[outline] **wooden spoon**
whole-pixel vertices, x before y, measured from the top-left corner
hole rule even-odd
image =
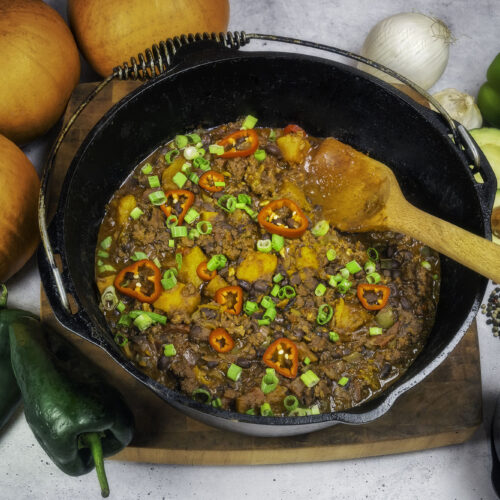
[[[312,161],[303,165],[306,174],[304,181],[306,194],[310,195],[313,202],[323,206],[325,217],[337,228],[343,231],[357,232],[376,231],[394,231],[403,233],[416,239],[478,273],[500,283],[500,246],[420,210],[413,206],[404,198],[393,172],[385,165],[332,138],[327,138],[321,144]]]

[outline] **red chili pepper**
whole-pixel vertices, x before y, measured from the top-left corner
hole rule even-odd
[[[284,337],[282,337],[273,342],[266,350],[263,356],[264,363],[273,368],[282,375],[288,378],[294,378],[297,376],[298,366],[298,352],[296,344],[292,341]]]
[[[216,143],[224,147],[231,146],[226,152],[218,156],[221,158],[245,157],[254,153],[258,146],[259,142],[257,134],[254,129],[249,129],[245,130],[239,130],[225,137]],[[245,143],[249,142],[250,146],[244,149],[236,149],[237,141],[244,138],[246,139]]]
[[[194,204],[195,194],[187,190],[170,190],[165,193],[166,199],[165,205],[160,205],[160,209],[164,212],[167,217],[174,215],[177,217],[178,225],[182,224],[184,217],[191,206]],[[180,212],[178,207],[176,205],[180,205]]]
[[[306,135],[304,129],[299,126],[295,124],[289,124],[284,128],[283,133],[286,135],[290,134],[295,133],[299,134],[303,136]]]
[[[207,268],[207,261],[203,261],[198,265],[196,270],[198,277],[204,281],[209,281],[213,279],[217,274],[217,270],[209,271]]]
[[[215,351],[222,353],[228,352],[232,350],[235,344],[234,340],[232,338],[229,334],[226,329],[220,327],[213,330],[212,331],[209,336],[209,343]]]
[[[308,220],[296,203],[289,199],[284,198],[270,202],[260,210],[258,217],[258,221],[262,227],[271,233],[281,235],[287,238],[298,238],[304,234],[308,226]],[[283,216],[277,212],[285,206],[291,212]],[[285,225],[288,219],[293,219],[293,226]]]
[[[361,303],[366,309],[371,310],[378,310],[383,308],[386,304],[390,295],[390,288],[384,285],[370,284],[359,284],[357,287],[357,295]]]
[[[243,291],[241,287],[237,286],[229,286],[218,289],[215,295],[215,299],[218,304],[222,305],[225,312],[229,314],[236,315],[240,313],[242,309],[243,301]]]
[[[207,191],[212,192],[218,192],[223,190],[225,186],[219,186],[215,185],[215,182],[225,182],[225,177],[221,173],[211,170],[204,173],[199,179],[199,186]]]
[[[138,261],[131,265],[121,270],[115,278],[114,283],[116,290],[128,296],[135,298],[141,302],[152,303],[158,298],[161,292],[161,272],[152,260],[144,259]],[[151,284],[153,285],[151,291]]]

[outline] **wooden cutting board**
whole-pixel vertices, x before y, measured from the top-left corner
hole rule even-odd
[[[175,410],[121,369],[104,351],[64,330],[55,318],[43,292],[40,308],[42,319],[61,331],[104,370],[112,383],[119,388],[134,413],[136,421],[136,434],[130,446],[114,457],[118,460],[157,463],[210,465],[291,463],[336,460],[406,452],[460,443],[468,439],[482,422],[482,401],[480,367],[476,324],[472,326],[464,338],[443,364],[421,383],[398,399],[392,409],[385,415],[372,423],[360,426],[337,425],[315,433],[283,438],[261,438],[245,436],[215,429],[191,419]],[[94,100],[77,120],[64,142],[58,155],[50,187],[52,209],[55,204],[62,180],[74,154],[85,135],[110,106],[138,85],[134,82],[113,82]],[[81,84],[74,91],[66,113],[66,120],[96,84]]]

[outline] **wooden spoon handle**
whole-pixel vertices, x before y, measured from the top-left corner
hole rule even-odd
[[[500,284],[500,246],[492,242],[436,217],[422,211],[407,202],[398,206],[398,213],[396,217],[391,217],[390,225],[391,229],[404,233],[417,239],[432,248],[495,282]]]

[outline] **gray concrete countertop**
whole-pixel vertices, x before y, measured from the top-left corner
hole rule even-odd
[[[158,499],[225,499],[244,498],[265,500],[291,498],[345,499],[360,498],[411,499],[431,498],[446,499],[491,499],[496,497],[490,482],[491,455],[489,440],[489,426],[498,391],[500,343],[486,326],[484,316],[479,315],[478,320],[483,388],[484,422],[472,439],[462,445],[391,456],[334,462],[293,465],[210,467],[155,465],[107,461],[107,470],[111,488],[111,498]],[[445,73],[431,91],[452,87],[476,95],[489,63],[500,50],[500,0],[378,0],[256,0],[252,1],[231,0],[230,29],[294,36],[359,52],[365,37],[374,24],[385,17],[400,12],[416,11],[440,18],[450,27],[457,40],[450,49],[450,58]],[[0,499],[84,499],[100,497],[97,481],[93,474],[76,478],[66,476],[53,465],[37,443],[26,423],[23,414],[19,413],[0,436]],[[9,281],[10,305],[38,312],[40,279],[33,259],[24,269]],[[54,136],[54,131],[24,148],[39,171]],[[62,0],[46,0],[66,18],[66,2]],[[84,62],[81,81],[93,81],[97,77]],[[249,49],[271,48],[253,41]],[[289,47],[273,46],[272,50],[294,50]]]

